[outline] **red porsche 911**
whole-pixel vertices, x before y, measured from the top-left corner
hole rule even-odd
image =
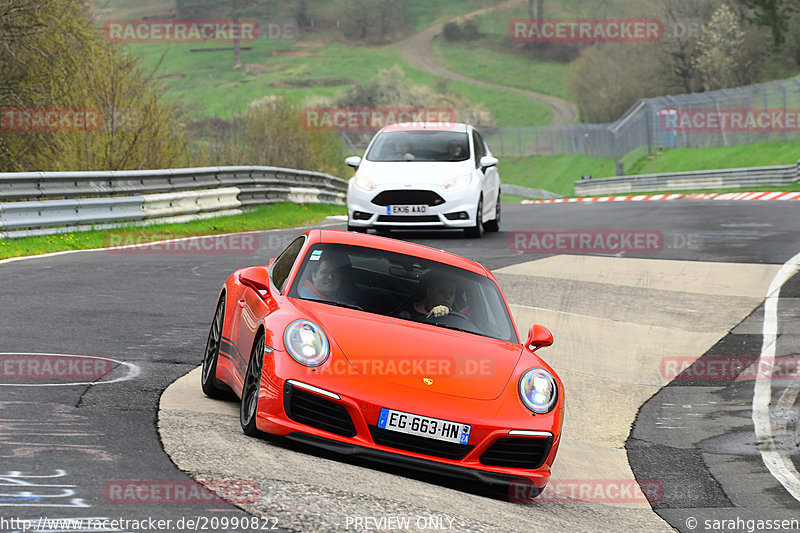
[[[387,238],[351,232],[313,229],[299,236],[268,266],[256,266],[235,271],[222,286],[202,365],[202,388],[206,395],[217,399],[235,394],[241,398],[240,421],[246,435],[257,436],[264,432],[350,455],[358,455],[386,463],[473,480],[500,489],[522,483],[539,491],[546,485],[560,441],[564,404],[563,384],[554,371],[534,353],[538,348],[550,345],[554,339],[546,328],[533,324],[524,343],[520,341],[505,300],[493,275],[479,263],[429,247]]]

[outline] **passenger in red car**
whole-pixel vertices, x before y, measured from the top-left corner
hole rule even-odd
[[[346,257],[341,257],[328,253],[320,259],[311,274],[311,279],[305,281],[299,292],[299,297],[308,299],[339,302],[346,303],[353,303],[351,298],[346,294],[342,284],[342,280],[345,270],[349,264]]]

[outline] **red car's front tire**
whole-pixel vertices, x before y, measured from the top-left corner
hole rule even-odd
[[[262,331],[255,341],[251,354],[244,381],[241,398],[240,413],[240,423],[244,433],[249,436],[256,437],[263,433],[256,427],[256,422],[262,370],[265,351],[265,337]]]
[[[225,295],[223,294],[220,299],[217,306],[209,333],[202,364],[201,383],[203,392],[209,397],[217,399],[229,399],[234,396],[231,390],[221,381],[216,376],[216,372],[225,315]]]

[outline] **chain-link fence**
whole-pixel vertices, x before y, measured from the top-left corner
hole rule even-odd
[[[613,123],[603,124],[576,124],[568,126],[554,126],[506,127],[481,130],[494,155],[502,156],[521,156],[563,154],[581,154],[598,157],[613,157],[617,163],[617,173],[622,174],[621,158],[639,148],[647,149],[741,145],[772,141],[800,141],[800,78],[789,79],[714,91],[644,99],[640,100],[622,117]],[[351,153],[362,153],[370,136],[341,133],[345,150]]]

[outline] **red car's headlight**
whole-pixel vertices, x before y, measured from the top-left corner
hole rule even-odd
[[[284,333],[284,344],[288,352],[293,359],[304,366],[313,367],[319,366],[325,362],[329,356],[330,352],[329,342],[324,332],[319,326],[308,320],[296,320],[287,327]]]
[[[543,369],[537,368],[529,370],[523,374],[519,382],[519,394],[522,401],[528,409],[537,414],[544,414],[552,410],[557,402],[558,394],[558,390],[555,380],[551,374]]]

